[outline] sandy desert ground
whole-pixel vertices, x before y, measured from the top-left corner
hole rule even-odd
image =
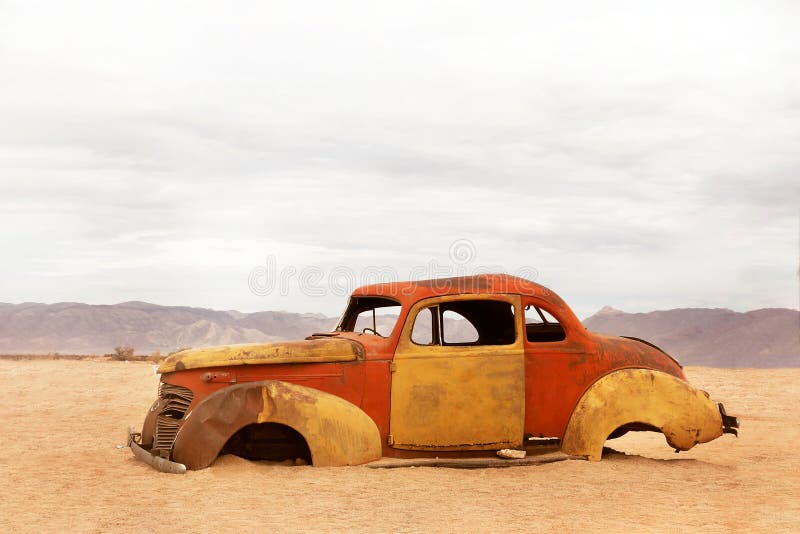
[[[159,473],[134,459],[129,449],[120,447],[128,423],[139,425],[156,392],[157,378],[151,365],[142,363],[87,361],[0,361],[0,476],[4,495],[0,503],[0,532],[117,531],[175,532],[268,531],[518,532],[535,530],[674,531],[797,531],[800,527],[800,462],[796,450],[800,442],[800,369],[762,370],[687,369],[690,382],[708,390],[742,420],[741,437],[726,436],[685,453],[673,454],[659,434],[638,434],[608,443],[625,454],[608,454],[602,462],[570,461],[534,466],[470,470],[425,467],[396,469],[287,467],[249,462],[237,457],[223,456],[211,468],[182,476]]]

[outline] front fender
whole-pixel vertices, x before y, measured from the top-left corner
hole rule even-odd
[[[174,461],[185,464],[188,469],[203,469],[214,461],[230,437],[243,427],[256,423],[279,423],[292,428],[304,437],[311,453],[313,466],[357,465],[379,459],[382,451],[379,431],[373,420],[355,405],[337,396],[311,388],[274,380],[256,382],[236,385],[217,391],[205,399],[186,416],[185,422],[176,436],[173,452]]]
[[[643,423],[660,429],[671,446],[678,450],[688,450],[696,444],[708,442],[723,434],[722,416],[716,404],[709,399],[707,394],[690,386],[687,382],[664,372],[646,369],[623,369],[604,376],[594,383],[579,400],[570,418],[562,443],[562,451],[568,454],[585,456],[594,461],[600,460],[604,443],[612,432],[624,425],[632,423]]]

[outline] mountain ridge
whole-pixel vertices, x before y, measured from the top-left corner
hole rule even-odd
[[[329,331],[335,327],[337,318],[314,312],[259,311],[250,313],[191,306],[166,306],[140,301],[127,301],[115,304],[89,304],[77,302],[0,304],[0,354],[40,354],[55,353],[102,354],[111,352],[117,346],[133,346],[138,353],[169,352],[186,347],[301,339],[313,333]],[[762,308],[740,313],[726,308],[681,308],[632,313],[605,306],[582,322],[588,329],[595,332],[637,337],[654,343],[686,365],[702,365],[716,367],[800,367],[800,311],[784,308]]]

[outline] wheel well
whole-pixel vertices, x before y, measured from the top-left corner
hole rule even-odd
[[[307,465],[312,464],[312,457],[307,443],[304,437],[294,429],[286,425],[275,423],[253,423],[245,426],[230,437],[223,447],[220,454],[231,454],[251,460],[264,460],[280,462],[287,460],[297,461],[301,460]]]
[[[650,424],[637,422],[633,422],[622,425],[613,431],[606,439],[609,440],[618,438],[629,432],[640,432],[644,431],[661,433],[660,429]]]

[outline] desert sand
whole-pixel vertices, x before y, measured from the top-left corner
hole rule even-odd
[[[741,420],[741,437],[727,436],[676,455],[658,434],[636,433],[607,443],[621,453],[608,453],[600,463],[576,460],[534,466],[467,470],[425,467],[396,469],[285,467],[224,456],[208,469],[181,475],[162,474],[136,460],[128,448],[120,448],[128,424],[139,426],[156,395],[157,379],[151,364],[101,361],[0,361],[0,477],[4,493],[0,506],[0,532],[106,532],[110,531],[169,532],[258,531],[528,532],[533,530],[604,531],[792,531],[800,530],[800,460],[795,450],[800,443],[800,369],[742,370],[687,368],[691,383],[707,390]]]

